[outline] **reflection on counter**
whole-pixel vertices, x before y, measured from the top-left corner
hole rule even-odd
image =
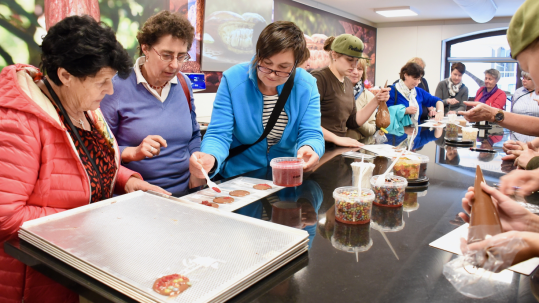
[[[372,247],[373,243],[370,234],[370,224],[365,224],[353,225],[342,223],[335,221],[333,234],[331,237],[331,243],[333,247],[339,250],[350,253],[355,253],[367,251]]]
[[[405,193],[403,205],[403,210],[408,213],[408,218],[410,212],[416,211],[419,207],[418,199],[419,197],[423,197],[427,195],[427,190],[425,190],[417,192],[413,191],[409,191],[409,189],[407,189]]]
[[[388,130],[390,132],[386,136],[387,140],[387,144],[400,147],[408,146],[409,142],[412,138],[412,134],[413,136],[412,151],[418,151],[422,149],[426,144],[439,138],[443,135],[443,128],[433,128],[433,129],[422,127],[417,127],[417,125],[412,125],[404,127]]]
[[[502,142],[505,142],[509,137],[509,133],[490,133],[489,130],[480,130],[483,136],[478,137],[476,144],[476,148],[490,150],[495,152],[484,152],[472,150],[468,147],[451,146],[446,144],[444,138],[437,140],[437,150],[436,163],[441,164],[447,164],[448,168],[455,167],[461,167],[471,172],[475,171],[477,163],[486,174],[493,177],[498,177],[503,174],[515,169],[511,161],[502,161],[501,159],[505,154],[502,149]]]
[[[379,206],[375,204],[372,209],[371,224],[373,229],[379,230],[385,232],[395,232],[399,231],[403,229],[405,225],[403,218],[403,207],[389,207]]]
[[[305,180],[301,186],[285,188],[275,194],[248,205],[236,211],[237,213],[255,218],[264,219],[266,215],[268,220],[275,223],[305,230],[309,233],[309,249],[316,234],[316,226],[318,221],[317,214],[323,200],[323,192],[318,183],[312,180]]]

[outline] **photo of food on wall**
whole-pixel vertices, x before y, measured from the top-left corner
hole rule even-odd
[[[323,50],[324,43],[328,37],[343,34],[351,34],[356,36],[362,40],[365,46],[363,53],[364,57],[369,58],[367,73],[367,79],[372,83],[374,82],[375,68],[376,29],[370,26],[342,17],[290,0],[275,0],[274,15],[274,20],[286,20],[294,22],[303,30],[307,45],[311,55],[308,64],[303,65],[305,69],[309,71],[327,66],[329,65],[329,56],[327,52]]]
[[[202,70],[213,71],[223,71],[238,63],[250,61],[254,55],[256,43],[261,32],[272,20],[273,0],[259,0],[255,1],[245,0],[231,2],[218,0],[208,0],[205,4],[205,15],[204,31],[202,41]]]

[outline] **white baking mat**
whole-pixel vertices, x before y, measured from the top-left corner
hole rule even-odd
[[[465,224],[434,241],[429,244],[432,247],[453,253],[453,254],[462,255],[460,248],[460,239],[462,238],[467,239],[468,233],[468,228],[469,224]],[[530,275],[535,269],[539,264],[539,258],[536,257],[512,266],[507,269],[522,274],[526,275]]]
[[[222,192],[223,193],[218,193],[209,188],[181,197],[180,199],[186,201],[199,204],[203,201],[212,202],[215,197],[230,197],[229,192],[235,190],[244,190],[249,192],[249,195],[242,197],[234,197],[234,202],[226,204],[220,204],[218,209],[226,211],[233,211],[243,207],[253,202],[257,201],[278,191],[285,187],[275,185],[272,181],[261,179],[245,177],[240,177],[235,179],[224,182],[218,185]],[[259,190],[252,187],[257,184],[268,184],[273,188],[266,190]]]

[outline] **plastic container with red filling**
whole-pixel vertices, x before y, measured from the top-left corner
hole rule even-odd
[[[301,159],[290,157],[282,157],[280,158],[274,158],[270,163],[271,168],[272,166],[273,182],[275,185],[287,187],[293,187],[298,186],[302,184],[303,176],[303,167],[304,163],[303,159]]]

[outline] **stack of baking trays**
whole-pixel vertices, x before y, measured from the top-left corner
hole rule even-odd
[[[129,194],[63,212],[24,223],[19,232],[20,238],[86,274],[140,302],[221,302],[229,299],[305,252],[308,247],[308,232],[201,205],[188,203],[150,193],[135,192]]]

